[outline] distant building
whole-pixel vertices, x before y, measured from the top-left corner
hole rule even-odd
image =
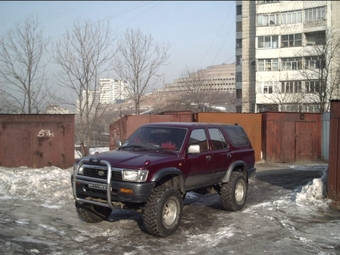
[[[130,97],[128,92],[129,88],[129,82],[117,79],[108,78],[106,79],[99,79],[99,89],[96,91],[83,91],[83,99],[81,107],[82,108],[84,107],[87,101],[86,98],[86,93],[90,104],[99,105],[112,104],[117,102],[121,103]],[[78,112],[80,111],[79,106],[79,100],[77,100],[77,107],[76,111]]]
[[[69,110],[66,109],[58,106],[59,105],[50,105],[46,107],[45,113],[48,114],[68,114],[70,113]]]
[[[304,73],[311,72],[317,73],[322,67],[324,61],[330,61],[330,56],[321,54],[322,50],[331,34],[340,34],[340,1],[282,1],[274,0],[246,1],[236,1],[236,94],[238,111],[247,112],[277,111],[308,112],[319,112],[317,94],[322,86],[330,86],[329,82],[325,83],[316,75],[307,77]],[[330,72],[330,76],[335,75]]]
[[[99,93],[99,103],[104,104],[108,104],[113,103],[117,100],[124,100],[128,98],[129,97],[128,88],[129,85],[127,81],[120,80],[116,79],[100,79],[99,82],[100,86]]]
[[[225,64],[210,66],[205,69],[203,69],[191,74],[192,79],[201,79],[200,85],[202,91],[217,91],[224,92],[235,93],[235,63],[231,64]],[[190,82],[190,76],[187,78],[181,78],[173,81],[175,82],[170,84],[165,84],[164,88],[157,89],[152,93],[157,94],[164,94],[185,93],[188,89],[187,83]]]

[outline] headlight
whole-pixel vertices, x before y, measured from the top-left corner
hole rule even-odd
[[[82,165],[78,170],[79,165],[77,164],[75,164],[73,168],[74,175],[75,174],[83,175],[84,173],[84,169]]]
[[[78,171],[78,174],[83,175],[84,175],[84,170],[83,166],[81,166]]]
[[[122,173],[122,177],[123,181],[140,182],[145,182],[147,178],[148,174],[148,170],[123,170]]]

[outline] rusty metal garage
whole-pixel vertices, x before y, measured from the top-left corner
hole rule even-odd
[[[73,166],[74,162],[74,114],[64,114],[60,115],[40,114],[31,115],[25,114],[17,114],[13,115],[5,114],[0,114],[0,166],[9,167],[17,167],[24,166],[36,168],[41,168],[47,166],[56,166],[64,169]]]

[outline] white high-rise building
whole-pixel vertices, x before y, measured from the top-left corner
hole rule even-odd
[[[337,82],[334,78],[339,75],[335,69],[340,67],[333,59],[339,60],[338,52],[330,50],[339,39],[340,29],[340,1],[293,1],[264,0],[260,1],[236,1],[236,93],[239,104],[239,111],[246,112],[276,111],[311,112],[326,111],[322,106],[322,100],[327,102],[339,93],[339,86],[329,98],[322,98],[324,93],[331,93],[330,91]]]
[[[99,102],[102,104],[108,104],[113,103],[117,100],[125,100],[127,99],[129,95],[128,90],[129,89],[128,85],[129,85],[127,81],[120,80],[116,79],[100,79],[99,82],[100,86],[99,91]]]

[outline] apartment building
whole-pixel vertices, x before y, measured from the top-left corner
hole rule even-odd
[[[338,74],[336,72],[337,64],[333,61],[335,52],[330,52],[340,31],[339,21],[340,1],[286,1],[268,0],[270,1],[236,1],[236,90],[238,111],[247,112],[278,111],[305,112],[318,112],[327,110],[325,106],[330,99],[334,99],[336,92],[329,86],[334,86],[334,80]],[[332,90],[332,95],[322,98],[323,94],[331,93]]]
[[[186,77],[174,80],[174,83],[169,84],[165,84],[164,88],[157,89],[152,93],[159,94],[165,94],[186,93],[190,89],[192,85],[199,86],[199,91],[216,92],[224,92],[235,93],[235,63],[230,64],[225,64],[209,66],[206,68],[190,74]]]
[[[89,90],[91,91],[83,91],[83,96],[84,100],[82,102],[81,109],[89,102],[90,106],[93,102],[94,105],[105,104],[112,104],[120,100],[124,100],[128,99],[129,95],[128,91],[129,85],[127,81],[116,79],[109,78],[105,79],[99,79],[99,89],[95,91]],[[77,107],[76,111],[78,112],[81,110]],[[79,99],[76,104],[79,106]]]
[[[102,104],[108,104],[113,103],[117,100],[123,100],[127,99],[129,95],[128,90],[128,82],[126,81],[115,79],[110,79],[100,79],[99,82],[99,102]]]

